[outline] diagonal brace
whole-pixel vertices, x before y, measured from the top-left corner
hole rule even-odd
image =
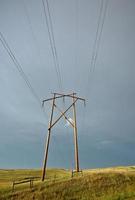
[[[78,99],[76,99],[67,109],[63,112],[62,113],[56,121],[50,126],[48,130],[52,128],[62,117],[63,116],[64,116],[67,111],[75,104]]]
[[[61,109],[57,106],[56,105],[55,103],[54,105],[58,110],[62,115],[63,113],[64,118],[70,123],[73,128],[74,126],[74,125],[66,116]]]

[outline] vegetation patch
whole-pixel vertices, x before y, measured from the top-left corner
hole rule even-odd
[[[28,184],[21,185],[17,186],[14,192],[12,190],[12,181],[16,179],[21,178],[36,176],[41,176],[41,170],[0,170],[0,200],[8,200],[6,199],[15,200],[48,200],[91,200],[119,200],[128,199],[132,200],[135,199],[135,168],[131,167],[120,167],[116,168],[111,168],[91,170],[84,170],[82,175],[75,176],[71,179],[71,172],[67,170],[61,169],[47,169],[47,175],[46,179],[43,183],[39,180],[34,182],[34,186],[30,189]]]

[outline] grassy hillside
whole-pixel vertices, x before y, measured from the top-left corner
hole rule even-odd
[[[78,199],[85,200],[120,200],[126,199],[135,200],[135,167],[118,167],[116,168],[111,168],[91,170],[84,170],[83,174],[77,175],[71,178],[71,172],[67,170],[61,169],[49,169],[47,172],[47,178],[45,182],[38,181],[34,182],[34,186],[31,190],[29,187],[29,184],[25,184],[16,186],[14,192],[12,192],[12,181],[15,180],[22,179],[26,177],[37,176],[41,176],[41,170],[0,170],[0,200],[10,199],[13,200],[44,200],[42,199],[49,200],[74,200]]]

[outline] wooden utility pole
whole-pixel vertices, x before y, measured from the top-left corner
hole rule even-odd
[[[44,181],[46,174],[46,170],[48,154],[50,138],[51,134],[51,130],[58,121],[63,117],[66,119],[73,128],[74,130],[74,136],[75,154],[75,168],[76,172],[79,172],[79,162],[78,147],[77,130],[76,113],[76,104],[77,100],[81,100],[84,101],[84,106],[85,104],[85,99],[76,96],[75,97],[76,93],[67,94],[53,93],[53,97],[48,99],[43,100],[43,104],[48,101],[52,101],[52,103],[51,114],[48,128],[48,132],[47,137],[45,151],[43,167],[42,177],[42,181]],[[71,98],[72,100],[72,104],[64,111],[61,110],[56,104],[56,99],[61,99],[61,98],[65,99],[65,97]],[[66,115],[67,111],[71,108],[73,108],[73,121],[75,122],[71,122]],[[53,118],[54,108],[56,108],[61,114],[53,123]]]
[[[54,94],[52,106],[51,113],[50,122],[49,123],[48,132],[46,144],[45,151],[44,164],[43,169],[42,180],[43,182],[45,177],[46,173],[45,175],[46,171],[47,160],[48,154],[49,144],[50,140],[51,128],[53,116],[55,101],[55,94]]]
[[[73,96],[73,104],[74,102],[73,107],[73,113],[74,127],[74,138],[75,152],[75,168],[78,173],[79,171],[79,162],[78,147],[78,142],[77,133],[77,129],[76,114],[76,110],[75,99]]]

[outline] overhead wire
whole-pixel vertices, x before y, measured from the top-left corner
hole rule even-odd
[[[99,15],[97,25],[96,33],[94,42],[93,47],[91,60],[90,65],[90,72],[94,72],[95,71],[96,63],[98,55],[100,43],[104,25],[106,16],[108,5],[109,0],[101,0],[101,2],[99,10]],[[88,88],[89,88],[90,74],[92,73],[88,73],[88,77],[86,87],[86,92],[85,96],[87,100],[88,99],[87,94],[88,96]],[[84,111],[83,124],[85,125],[82,127],[85,127],[86,119],[86,108]]]
[[[41,54],[39,50],[40,47],[38,45],[35,33],[34,33],[31,21],[28,11],[25,1],[25,0],[22,1],[22,2],[26,16],[29,27],[30,30],[32,35],[33,41],[35,45],[37,55],[39,59],[38,58],[39,62],[42,58]],[[51,103],[50,104],[51,106]],[[48,113],[47,114],[48,116]]]
[[[56,47],[54,34],[52,21],[51,16],[49,4],[48,0],[46,0],[48,12],[48,14],[50,22],[50,26],[52,34],[52,38],[53,42],[55,55],[56,59],[57,65],[59,76],[60,87],[61,91],[63,91],[62,80],[62,78],[60,70],[60,66],[58,56]]]
[[[96,46],[98,38],[99,31],[101,20],[102,12],[103,10],[104,0],[101,0],[101,4],[99,14],[97,27],[96,34],[93,47],[92,57],[91,62],[90,71],[92,71],[93,64],[95,57]]]
[[[55,69],[57,76],[59,89],[63,92],[62,79],[61,73],[60,70],[60,66],[57,52],[57,48],[56,47],[54,34],[52,20],[51,16],[50,9],[49,5],[48,0],[42,0],[43,9],[46,23],[47,27],[47,29],[49,37],[50,44],[53,57]]]
[[[92,57],[90,65],[90,72],[94,72],[95,71],[96,63],[98,55],[100,43],[101,42],[101,38],[102,34],[105,21],[108,5],[109,0],[101,0],[101,4],[100,7],[98,20],[96,33],[94,42],[93,47],[92,53]],[[86,87],[90,86],[89,85],[90,73],[88,73],[88,78]],[[87,92],[88,88],[86,90],[86,95],[87,97]]]
[[[41,109],[41,103],[40,99],[35,90],[32,86],[28,78],[21,65],[17,59],[9,46],[9,45],[6,40],[1,31],[0,34],[0,40],[3,46],[7,52],[9,56],[13,62],[21,77],[22,77],[30,91],[31,91],[31,93],[37,101],[39,104]],[[45,117],[47,118],[45,111],[44,114],[45,112]]]
[[[29,28],[31,32],[32,37],[37,51],[38,56],[41,57],[41,55],[39,55],[39,45],[37,43],[37,39],[35,34],[33,30],[33,28],[30,17],[26,4],[25,0],[22,0],[22,5],[24,9],[25,14],[29,27]]]
[[[107,11],[108,3],[109,0],[102,0],[101,3],[100,11],[99,16],[97,28],[95,40],[94,44],[92,57],[93,59],[92,58],[91,68],[94,73],[95,69],[95,68],[98,55],[100,43],[101,42],[101,38],[102,34],[105,21]]]
[[[101,32],[100,30],[101,24],[102,14],[103,16],[104,2],[106,0],[101,0],[101,2],[99,10],[99,14],[97,24],[96,32],[94,41],[92,50],[92,54],[91,59],[90,66],[89,70],[90,68],[90,72],[94,71],[93,70],[93,65],[94,67],[96,63],[97,53],[97,43],[99,36],[99,32]],[[87,95],[88,91],[87,93],[88,90],[90,78],[91,73],[87,73],[89,74],[88,75],[86,86],[86,88],[85,92],[86,91],[85,96],[87,99]],[[85,117],[85,114],[84,115]]]

